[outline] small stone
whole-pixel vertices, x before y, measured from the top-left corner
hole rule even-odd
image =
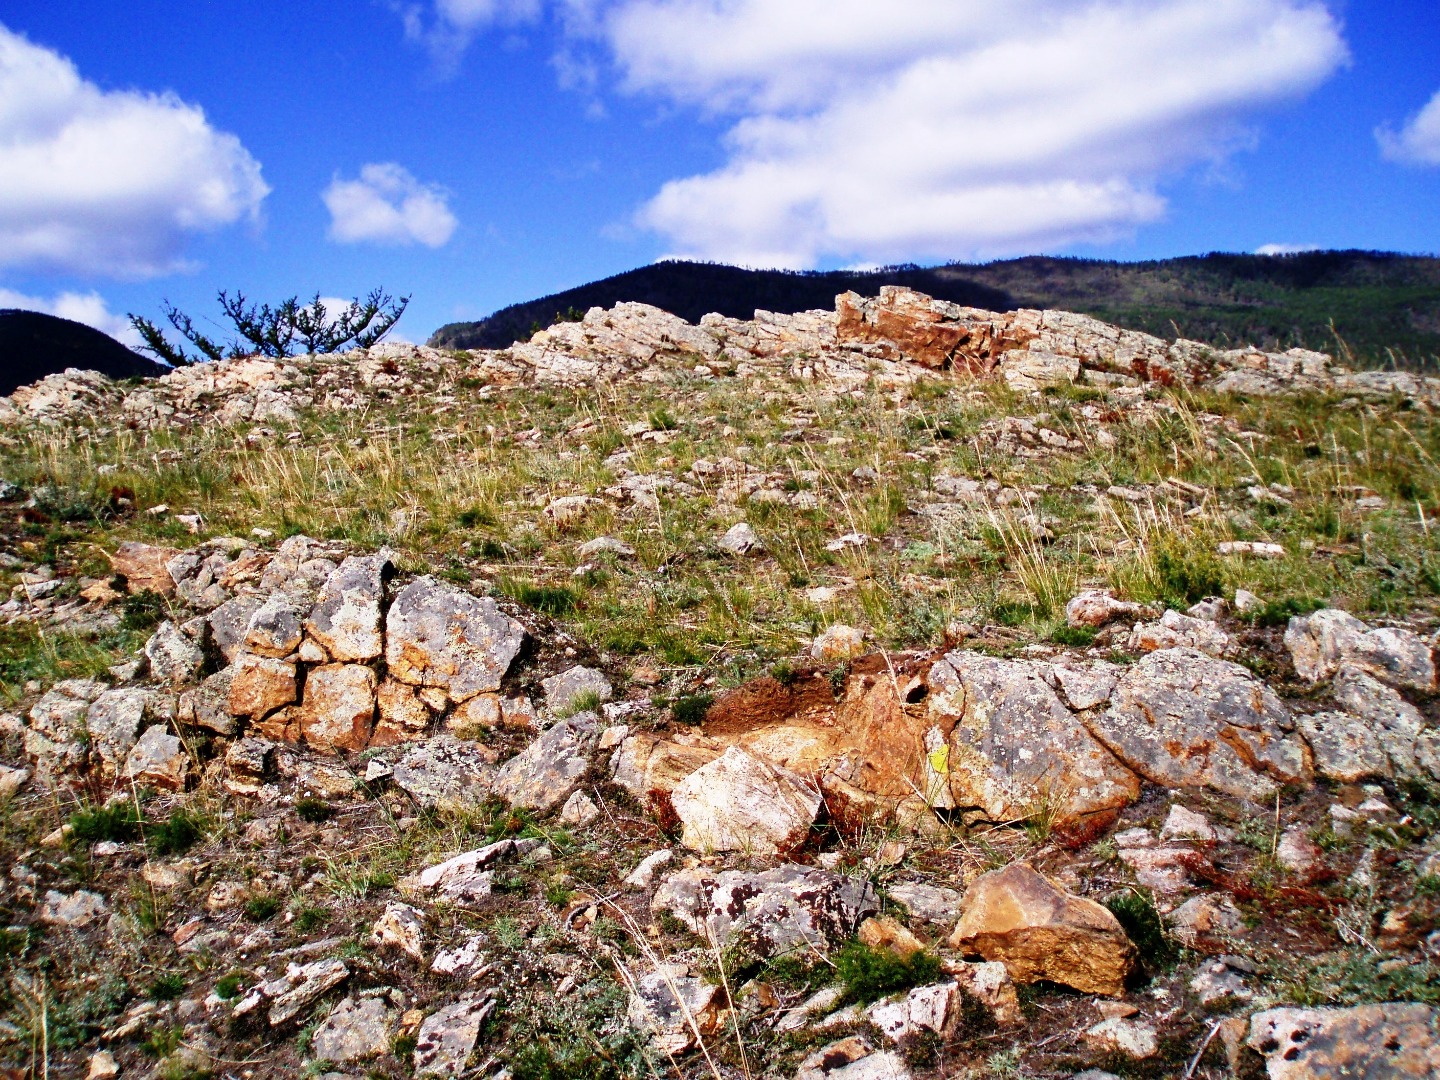
[[[558,498],[551,501],[543,510],[544,519],[558,529],[566,529],[579,524],[589,513],[593,505],[597,504],[599,500],[577,495]]]
[[[747,522],[740,522],[730,528],[717,542],[717,547],[738,555],[758,554],[765,552],[765,547],[752,527]]]
[[[1228,894],[1208,894],[1191,898],[1171,912],[1167,920],[1176,939],[1189,948],[1202,948],[1207,941],[1222,942],[1240,935],[1244,929],[1243,916]]]
[[[1120,620],[1134,620],[1144,613],[1141,605],[1119,600],[1111,592],[1103,590],[1087,590],[1075,596],[1066,604],[1066,621],[1071,628],[1089,628],[1098,629]]]
[[[600,671],[579,665],[543,680],[541,684],[545,692],[547,706],[555,715],[563,715],[574,710],[576,703],[588,698],[593,698],[592,709],[600,704],[612,700],[613,688],[610,682]]]
[[[852,659],[865,654],[864,631],[841,624],[833,624],[815,639],[810,648],[811,656],[823,662],[834,662]]]
[[[121,1075],[121,1069],[112,1054],[108,1051],[101,1050],[90,1056],[86,1080],[113,1080]]]
[[[1323,850],[1310,838],[1308,829],[1301,825],[1291,825],[1284,830],[1276,847],[1275,854],[1276,861],[1283,867],[1293,873],[1302,875],[1307,874],[1319,866],[1323,859]]]
[[[10,800],[20,791],[29,780],[32,774],[29,769],[11,767],[0,765],[0,803]]]
[[[378,946],[396,948],[417,960],[424,960],[424,929],[421,914],[414,908],[403,903],[391,902],[386,905],[385,912],[373,927],[372,938]]]
[[[1148,1024],[1125,1018],[1105,1019],[1084,1032],[1085,1041],[1097,1049],[1107,1053],[1118,1053],[1135,1060],[1144,1060],[1155,1056],[1158,1052],[1158,1040],[1156,1030]]]
[[[626,1016],[632,1027],[648,1036],[651,1047],[659,1053],[671,1056],[683,1053],[695,1045],[698,1038],[708,1038],[721,1030],[725,1012],[722,988],[693,975],[684,964],[659,964],[655,970],[634,980]]]
[[[394,569],[391,554],[387,549],[370,556],[353,556],[346,558],[326,580],[304,624],[306,632],[337,662],[364,662],[379,658],[383,645],[381,622],[386,580]]]
[[[1257,595],[1244,589],[1236,589],[1233,605],[1237,613],[1244,615],[1260,610],[1265,606],[1265,602]]]
[[[650,887],[656,874],[659,870],[674,860],[674,853],[669,849],[663,849],[648,856],[638,864],[624,880],[626,886],[633,889],[644,890]]]
[[[919,883],[903,883],[888,887],[887,896],[914,918],[936,923],[951,923],[958,919],[961,911],[961,895],[958,891]]]
[[[109,913],[109,909],[105,898],[97,893],[81,889],[68,895],[51,890],[46,892],[39,915],[39,921],[69,928],[77,928],[89,925]]]
[[[636,552],[634,547],[615,538],[607,536],[601,536],[580,545],[576,551],[581,559],[589,559],[604,554],[610,554],[623,558],[629,558],[635,556]]]
[[[1188,839],[1212,842],[1233,840],[1234,835],[1231,830],[1213,825],[1205,815],[1175,803],[1171,807],[1160,833],[1160,839],[1164,841]]]
[[[1221,556],[1246,556],[1265,559],[1283,558],[1286,554],[1286,550],[1282,545],[1264,542],[1242,541],[1228,541],[1219,543],[1217,550]]]
[[[561,822],[567,825],[582,827],[588,825],[601,815],[601,808],[583,791],[575,791],[562,808],[560,815]]]
[[[888,916],[879,917],[873,916],[861,923],[857,933],[858,940],[872,949],[889,951],[902,959],[906,959],[918,952],[923,951],[924,946],[915,935],[893,918]]]
[[[1292,618],[1285,632],[1284,639],[1299,677],[1313,683],[1331,677],[1347,664],[1393,687],[1432,691],[1436,684],[1436,671],[1430,646],[1411,631],[1394,628],[1372,629],[1355,617],[1339,609],[1323,609],[1308,616]]]

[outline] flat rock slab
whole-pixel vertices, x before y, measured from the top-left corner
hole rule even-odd
[[[390,1051],[396,1019],[395,1011],[380,997],[347,997],[340,1002],[314,1033],[310,1047],[317,1058],[342,1064],[379,1056]]]
[[[1252,1016],[1247,1044],[1267,1059],[1267,1072],[1271,1080],[1337,1080],[1342,1077],[1358,1080],[1396,1080],[1430,1078],[1440,1075],[1440,1011],[1423,1004],[1390,1003],[1341,1008],[1298,1009],[1281,1007]]]
[[[1293,717],[1278,696],[1243,667],[1189,648],[1156,650],[1128,669],[1118,680],[1108,710],[1082,714],[1083,723],[1100,742],[1143,778],[1169,788],[1207,787],[1230,796],[1262,801],[1272,797],[1279,782],[1308,783],[1311,774],[1308,750],[1295,733]]]
[[[497,771],[478,744],[460,740],[448,735],[442,735],[411,747],[393,768],[392,781],[426,808],[461,808],[479,805],[490,795]]]
[[[1067,894],[1028,865],[1017,863],[977,878],[964,895],[964,914],[950,939],[950,945],[965,954],[1003,963],[1016,983],[1030,983],[1042,980],[1057,982],[1088,993],[1121,995],[1135,962],[1135,949],[1114,916],[1097,902]]]
[[[795,864],[787,864],[763,872],[687,870],[669,877],[657,891],[651,903],[652,911],[668,911],[701,936],[724,947],[739,943],[763,959],[801,948],[823,951],[848,939],[863,919],[878,910],[878,897],[868,881]]]
[[[454,702],[462,702],[481,693],[496,691],[523,643],[525,631],[519,623],[505,615],[491,598],[478,598],[424,575],[399,591],[386,617],[386,660],[391,677],[411,685],[441,688]]]

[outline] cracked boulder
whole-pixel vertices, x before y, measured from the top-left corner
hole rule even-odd
[[[1155,651],[1126,670],[1117,681],[1108,710],[1083,713],[1081,719],[1097,740],[1144,779],[1169,788],[1208,788],[1230,796],[1263,801],[1272,797],[1279,783],[1307,783],[1311,777],[1309,752],[1296,733],[1293,717],[1278,696],[1242,666],[1183,648]]]
[[[385,658],[390,676],[409,685],[441,688],[453,702],[463,702],[476,695],[496,691],[524,642],[525,628],[502,612],[492,598],[478,598],[424,575],[399,591],[386,617]]]
[[[937,662],[928,675],[930,715],[936,726],[925,762],[935,803],[958,808],[980,808],[990,820],[1011,821],[1045,813],[1061,824],[1098,814],[1117,811],[1139,797],[1140,779],[1090,733],[1047,681],[1050,665],[1020,660],[1006,660],[969,652],[952,652]],[[942,742],[937,736],[946,730],[949,736]],[[946,784],[943,792],[937,789],[937,781]]]
[[[389,550],[383,550],[370,556],[353,556],[346,558],[321,587],[316,603],[305,621],[305,629],[310,638],[323,647],[333,660],[345,662],[363,662],[377,659],[383,652],[382,615],[386,580],[393,571],[393,563]]]

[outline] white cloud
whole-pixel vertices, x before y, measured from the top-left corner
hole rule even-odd
[[[425,45],[431,52],[443,76],[453,74],[460,57],[477,34],[492,26],[519,26],[539,20],[543,12],[543,0],[436,0],[429,9],[411,1],[397,5],[402,18],[407,38]]]
[[[1280,256],[1313,252],[1321,250],[1321,246],[1316,244],[1271,243],[1260,246],[1253,253],[1258,256]]]
[[[598,33],[623,73],[623,86],[737,118],[725,137],[726,164],[712,172],[671,181],[639,213],[639,223],[667,237],[673,253],[756,265],[813,266],[818,262],[990,256],[1117,237],[1164,216],[1167,205],[1157,186],[1163,178],[1196,163],[1217,163],[1254,139],[1244,122],[1255,109],[1307,92],[1348,60],[1336,19],[1315,0],[979,0],[688,0],[618,0],[597,16]]]
[[[1376,131],[1376,135],[1384,155],[1388,159],[1408,164],[1427,165],[1440,165],[1440,92],[1437,92],[1427,105],[1397,133],[1386,126]]]
[[[85,324],[103,332],[133,349],[143,343],[125,316],[112,313],[103,297],[95,291],[85,293],[63,292],[49,299],[25,294],[0,286],[0,308],[14,308],[41,312]]]
[[[81,78],[72,61],[0,26],[0,254],[0,265],[48,268],[127,277],[151,276],[181,268],[187,237],[257,217],[267,192],[259,164],[234,135],[214,129],[201,109],[170,94],[104,90]]]
[[[330,237],[340,243],[371,242],[396,245],[419,243],[432,248],[443,246],[450,239],[459,223],[448,205],[448,194],[438,186],[422,184],[403,167],[394,163],[377,163],[363,166],[358,179],[344,180],[337,177],[321,195],[331,215]]]

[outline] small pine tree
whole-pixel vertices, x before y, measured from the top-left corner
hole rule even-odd
[[[308,305],[291,296],[274,307],[249,303],[243,294],[220,291],[218,297],[223,314],[234,325],[237,337],[225,344],[198,331],[190,317],[164,300],[161,306],[167,322],[197,351],[192,353],[170,341],[163,330],[152,321],[132,313],[128,320],[145,342],[141,349],[173,367],[256,354],[277,358],[306,353],[333,353],[348,347],[368,348],[383,339],[398,321],[408,304],[410,297],[395,300],[381,289],[372,290],[363,301],[358,297],[332,316],[317,294]]]

